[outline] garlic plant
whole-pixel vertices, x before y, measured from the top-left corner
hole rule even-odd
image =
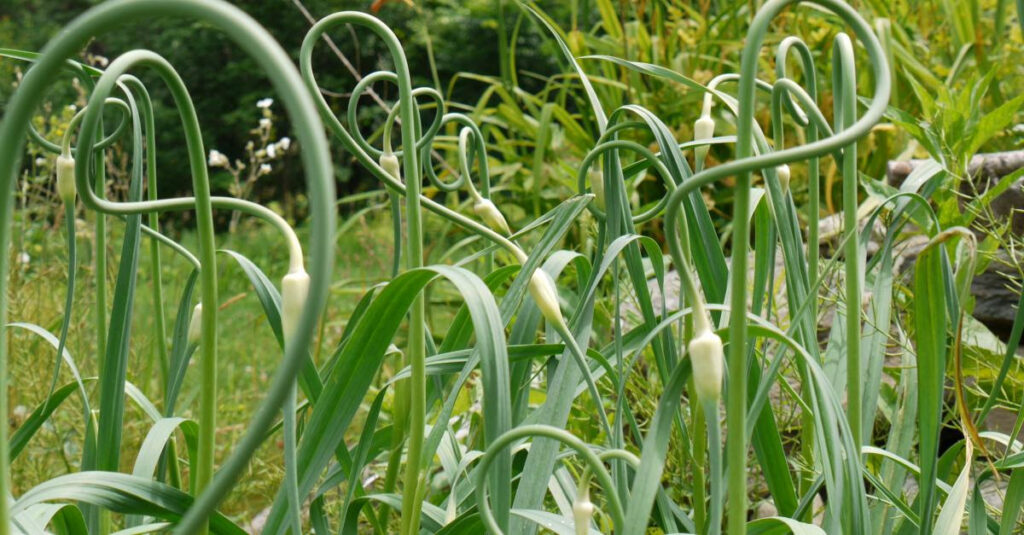
[[[606,56],[574,57],[549,20],[528,6],[525,13],[549,30],[574,70],[594,126],[593,143],[573,168],[579,193],[533,221],[519,221],[490,176],[493,148],[480,125],[489,118],[453,111],[437,89],[413,87],[408,61],[395,32],[369,14],[343,11],[318,20],[302,42],[298,68],[251,18],[220,0],[113,0],[82,14],[39,55],[18,56],[35,63],[5,111],[0,129],[0,247],[10,245],[10,194],[27,136],[56,154],[56,188],[68,214],[69,280],[61,337],[20,324],[58,348],[55,387],[74,303],[76,199],[96,214],[96,271],[106,270],[106,217],[126,224],[111,311],[106,308],[105,279],[98,283],[94,316],[102,374],[93,400],[74,366],[77,384],[52,389],[40,409],[12,436],[0,425],[0,496],[0,535],[47,530],[70,533],[244,533],[238,523],[215,511],[265,440],[280,431],[285,472],[262,533],[534,534],[541,527],[559,533],[805,533],[955,533],[970,510],[970,533],[1011,532],[1017,516],[995,520],[980,501],[977,481],[1011,472],[1004,513],[1024,502],[1024,473],[1014,441],[1004,438],[1007,453],[970,482],[976,435],[958,443],[967,458],[959,475],[950,472],[960,449],[938,457],[947,352],[959,357],[947,331],[958,335],[975,257],[973,236],[963,229],[941,229],[918,183],[876,204],[866,228],[883,215],[892,223],[876,260],[867,261],[858,224],[857,142],[883,117],[892,83],[885,53],[871,28],[840,0],[813,0],[852,30],[871,66],[869,95],[859,100],[853,38],[838,32],[832,45],[832,121],[820,111],[813,53],[798,37],[779,41],[773,82],[757,77],[769,25],[793,0],[770,0],[754,15],[736,73],[717,75],[705,86],[663,67]],[[187,16],[224,32],[258,62],[271,79],[300,142],[312,212],[308,265],[295,230],[270,209],[241,199],[211,195],[207,166],[225,166],[224,155],[205,149],[190,95],[174,68],[156,52],[127,51],[99,71],[69,60],[94,36],[131,21],[157,20],[166,16]],[[279,291],[252,261],[227,250],[244,270],[284,351],[264,401],[225,461],[215,467],[219,298],[214,209],[262,218],[282,235],[290,260]],[[336,206],[325,128],[382,185],[390,198],[394,252],[391,275],[361,298],[328,358],[315,361],[311,335],[330,294]],[[150,267],[159,274],[164,246],[196,268],[184,285],[170,340],[155,352],[163,367],[161,410],[126,381],[139,247],[143,234],[151,238]],[[921,381],[920,391],[890,395],[888,416],[905,428],[881,448],[873,439],[890,325],[895,325],[892,253],[906,221],[914,221],[930,240],[915,267],[912,344],[903,359]],[[44,421],[76,390],[83,399],[86,442],[81,472],[60,475],[14,497],[8,465]],[[672,126],[643,106],[626,104],[607,112],[580,60],[667,80],[703,95],[691,142],[679,142]],[[394,70],[372,72],[356,81],[341,119],[317,85],[312,57],[322,38],[347,26],[384,43]],[[157,198],[153,106],[146,88],[131,72],[152,70],[168,88],[181,118],[194,197]],[[61,146],[44,139],[28,122],[62,69],[70,69],[88,90],[88,105],[75,116]],[[819,169],[822,158],[835,160],[843,186],[843,258],[818,260]],[[131,474],[120,473],[126,392],[156,413]],[[126,201],[105,198],[104,151],[117,141],[131,148],[131,181]],[[360,98],[376,83],[396,86],[378,139],[358,131]],[[474,237],[464,243],[477,248],[447,264],[432,264],[426,227],[438,223]],[[822,281],[843,263],[841,314],[823,347],[817,338]],[[157,213],[194,210],[199,243],[196,255],[159,231]],[[442,278],[458,293],[457,309],[441,329],[427,317],[426,290]],[[701,190],[727,182],[734,193],[729,230],[717,229]],[[796,437],[784,437],[769,393],[778,384],[802,410]],[[200,397],[191,420],[177,402],[193,351],[198,353]],[[751,474],[758,474],[778,515],[750,521]],[[635,206],[629,191],[650,172],[666,192],[648,205]],[[167,340],[161,279],[154,278],[155,340]],[[900,490],[908,467],[920,467],[919,497],[909,503]],[[592,255],[560,247],[573,229],[594,240]],[[7,413],[7,348],[0,345],[0,413]],[[807,243],[793,194],[807,177]],[[769,99],[770,133],[755,123],[759,90]],[[679,276],[679,304],[670,308],[665,281],[671,267]],[[121,122],[108,134],[101,120],[105,105],[120,109]],[[803,86],[786,74],[792,54],[801,62]],[[773,305],[778,276],[785,276],[785,309]],[[589,436],[574,435],[573,411],[582,412]],[[457,162],[449,172],[435,169],[434,155]],[[685,481],[665,481],[669,464],[678,467]],[[437,202],[427,184],[462,204]],[[882,304],[861,308],[866,288]],[[6,325],[7,296],[0,296],[0,324]],[[7,282],[7,254],[0,257],[0,274]],[[623,312],[626,300],[637,305],[632,317]],[[826,496],[819,520],[812,504]],[[779,250],[785,274],[774,273]],[[468,391],[471,408],[457,408]]]
[[[313,212],[317,214],[312,237],[314,255],[309,293],[280,370],[245,438],[213,477],[212,453],[216,383],[216,306],[208,306],[202,315],[201,365],[205,370],[200,429],[199,459],[194,460],[193,491],[198,500],[188,508],[183,493],[156,510],[162,514],[184,515],[175,532],[188,533],[205,532],[207,520],[228,489],[232,487],[269,427],[294,381],[305,355],[314,322],[323,303],[332,260],[330,239],[334,218],[332,173],[320,124],[307,94],[297,91],[284,91],[281,96],[304,148]],[[65,63],[91,37],[125,21],[184,15],[202,20],[226,32],[256,58],[281,90],[301,86],[296,70],[275,42],[250,18],[228,4],[190,1],[171,4],[155,1],[105,3],[84,15],[50,44],[27,75],[7,109],[0,132],[3,143],[0,155],[5,183],[1,200],[4,207],[17,171],[30,116]],[[171,67],[149,52],[130,52],[113,61],[94,84],[90,78],[91,98],[78,135],[78,147],[92,147],[97,135],[99,111],[93,102],[103,102],[121,75],[136,65],[154,68],[168,84],[182,113],[197,198],[111,203],[95,195],[89,182],[93,168],[89,157],[78,156],[75,169],[77,187],[84,204],[91,209],[126,215],[196,208],[200,231],[202,302],[217,303],[212,219],[208,216],[214,205],[266,216],[273,212],[231,199],[211,200],[206,183],[206,159],[187,93]],[[0,533],[10,532],[12,516],[30,506],[17,501],[10,510],[6,500],[0,500]],[[0,433],[0,493],[8,494],[7,431]],[[99,432],[103,436],[105,419],[114,418],[124,403],[123,390],[119,402],[110,394],[115,408],[109,411],[101,406]],[[122,480],[100,474],[89,479],[90,484],[110,490]],[[124,317],[123,309],[130,309],[130,295],[118,293],[112,318]],[[5,251],[9,240],[10,212],[5,209],[0,241]],[[0,391],[6,392],[6,355],[0,351]],[[0,303],[0,320],[6,321],[6,307]],[[56,488],[62,478],[57,478],[43,485]],[[117,374],[107,373],[112,385],[117,387]],[[223,525],[224,519],[218,515],[213,525]],[[6,412],[6,401],[0,401],[0,412]],[[110,529],[96,522],[92,529]],[[102,159],[96,159],[96,169],[102,169]],[[6,258],[0,270],[6,277]],[[127,306],[119,298],[129,297]],[[65,482],[61,488],[74,489]]]

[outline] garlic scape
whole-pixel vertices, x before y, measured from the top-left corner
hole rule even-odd
[[[473,183],[470,172],[469,143],[470,137],[473,133],[472,129],[465,127],[460,132],[458,143],[458,154],[461,173],[464,178],[471,197],[474,203],[473,208],[474,213],[490,228],[505,235],[512,234],[505,218],[492,201],[480,195]]]
[[[66,203],[73,204],[76,198],[77,192],[75,181],[75,159],[71,155],[63,153],[56,158],[56,189],[62,201]]]

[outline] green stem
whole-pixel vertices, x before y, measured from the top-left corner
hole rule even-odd
[[[218,309],[216,255],[210,188],[200,128],[192,101],[181,79],[165,59],[149,51],[131,51],[115,59],[100,78],[89,102],[102,98],[111,91],[118,78],[132,67],[145,66],[153,68],[162,78],[170,90],[182,120],[193,180],[194,199],[199,247],[201,301],[204,305],[199,356],[199,365],[201,377],[197,457],[191,481],[191,490],[196,497],[207,487],[213,475],[216,431],[217,385],[216,321]],[[90,139],[89,135],[100,117],[101,107],[89,105],[84,120],[79,144]],[[83,200],[87,206],[103,211],[99,206],[91,206],[91,191],[82,176],[79,186],[83,193]],[[196,533],[206,533],[206,526],[201,526]],[[138,204],[150,202],[157,205],[160,201],[142,201]]]
[[[694,434],[692,450],[693,461],[692,466],[694,494],[693,498],[694,522],[699,532],[705,528],[708,516],[705,473],[706,463],[705,457],[707,444],[699,434]],[[690,408],[692,412],[692,429],[696,430],[705,429],[706,422],[703,409],[697,396],[693,393],[690,397]],[[689,392],[695,393],[692,376],[688,386]]]
[[[587,384],[588,390],[598,414],[600,423],[607,437],[611,438],[613,436],[610,424],[599,393],[590,368],[587,364],[587,359],[585,353],[579,345],[566,324],[562,321],[553,325],[552,326],[569,348],[571,353],[576,361]]]
[[[781,109],[783,103],[795,121],[805,129],[806,140],[812,143],[818,140],[819,124],[825,132],[831,133],[817,106],[817,83],[813,54],[805,42],[798,37],[790,36],[781,42],[776,54],[776,72],[779,79],[773,87],[773,97],[777,88],[782,91],[777,95],[784,100],[778,102],[773,98],[773,125],[775,130],[775,150],[781,150],[784,146]],[[818,343],[816,338],[819,265],[818,233],[820,185],[819,180],[819,158],[815,156],[808,159],[808,193],[809,197],[807,219],[808,235],[806,255],[808,267],[808,287],[810,291],[806,304],[807,312],[815,327],[810,338],[802,341],[809,347],[816,348]],[[812,486],[817,475],[814,469],[815,433],[815,419],[810,410],[801,412],[801,457],[805,468],[800,470],[799,491],[803,495]],[[800,60],[806,91],[785,90],[790,86],[786,73],[789,50],[795,50]],[[811,393],[809,388],[802,388],[802,397],[809,406]],[[798,365],[803,384],[808,384],[805,366]],[[812,510],[800,519],[810,522]]]
[[[166,342],[167,338],[163,293],[161,250],[159,240],[153,239],[150,243],[150,258],[153,299],[153,331],[154,357],[159,364],[161,372],[161,384],[166,384],[169,371],[169,362]],[[140,111],[143,119],[146,147],[147,196],[150,201],[158,200],[157,177],[155,123],[152,101],[144,85],[134,76],[125,76],[122,81],[131,89],[138,99]],[[148,216],[148,228],[159,231],[159,213],[151,212]]]
[[[622,533],[625,527],[625,517],[620,498],[614,490],[615,488],[611,475],[603,465],[601,457],[593,451],[591,447],[567,431],[550,426],[533,424],[535,425],[523,425],[508,431],[492,442],[479,462],[476,471],[478,481],[475,487],[477,498],[477,505],[482,521],[488,532],[493,535],[502,535],[506,532],[498,525],[488,504],[486,486],[487,470],[502,450],[525,437],[543,437],[555,440],[574,450],[586,464],[586,468],[595,476],[597,481],[603,489],[606,502],[606,513],[611,517],[615,533]]]
[[[845,244],[846,328],[847,392],[847,413],[853,441],[859,448],[863,443],[862,403],[861,399],[862,379],[860,347],[861,329],[861,282],[860,253],[858,234],[858,187],[859,179],[856,160],[857,152],[856,142],[852,142],[843,148],[842,165]],[[833,53],[833,82],[836,106],[835,130],[839,131],[856,121],[856,97],[855,68],[852,42],[847,35],[841,33],[836,36]]]
[[[344,12],[326,17],[317,23],[305,37],[300,55],[302,71],[311,90],[315,84],[309,64],[312,48],[324,31],[335,24],[350,23],[368,28],[384,41],[394,62],[399,98],[399,114],[401,121],[403,167],[407,181],[403,184],[385,172],[362,151],[342,127],[343,137],[365,158],[372,168],[381,172],[378,176],[385,176],[385,182],[406,194],[407,256],[407,269],[414,269],[423,266],[423,241],[421,195],[421,170],[418,157],[416,109],[410,72],[407,61],[398,39],[392,31],[378,19],[364,13]],[[425,331],[425,303],[421,292],[414,301],[411,308],[406,355],[410,365],[409,392],[410,401],[409,431],[401,515],[401,534],[414,535],[419,533],[421,504],[419,493],[426,414]]]
[[[719,535],[721,531],[722,512],[724,499],[723,492],[722,469],[722,427],[719,412],[719,403],[709,404],[704,404],[705,420],[707,427],[707,433],[709,457],[711,492],[710,511],[706,534],[711,535]]]

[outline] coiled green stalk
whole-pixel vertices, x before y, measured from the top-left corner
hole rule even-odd
[[[196,534],[204,531],[206,519],[237,479],[252,454],[262,441],[294,382],[309,343],[312,329],[327,295],[327,284],[333,259],[334,191],[330,160],[320,121],[308,94],[293,89],[301,86],[301,80],[286,54],[257,23],[238,9],[223,2],[187,0],[171,3],[154,0],[115,0],[96,7],[74,21],[45,48],[35,68],[30,70],[10,102],[0,129],[0,247],[6,252],[10,240],[12,191],[31,114],[46,93],[45,89],[63,66],[65,59],[74,55],[93,36],[135,20],[148,20],[165,16],[184,16],[200,19],[224,31],[254,57],[269,75],[291,115],[292,123],[304,148],[302,156],[307,171],[313,220],[310,296],[304,309],[292,344],[248,430],[226,462],[176,528],[176,533]],[[193,199],[151,201],[110,206],[100,198],[83,196],[83,202],[95,209],[101,207],[124,213],[188,209],[196,204]],[[198,131],[186,125],[193,176],[205,176],[205,157],[198,139]],[[7,431],[0,431],[0,495],[10,494]],[[0,412],[6,413],[7,385],[7,348],[0,348]],[[79,146],[90,146],[98,123],[98,111],[90,121],[88,111],[79,140]],[[204,315],[204,346],[213,352],[213,323]],[[0,500],[0,535],[6,535],[9,530],[6,500]],[[82,191],[87,159],[77,159],[78,190]],[[225,207],[258,213],[258,209],[228,200]],[[6,280],[8,271],[6,255],[0,255],[0,278]],[[6,298],[0,298],[0,325],[6,324]],[[203,298],[215,297],[207,283]],[[207,240],[205,251],[212,252],[212,240]],[[213,204],[208,200],[203,203],[208,210]]]
[[[868,25],[847,4],[834,0],[819,0],[814,2],[836,13],[849,24],[865,46],[875,69],[873,98],[870,107],[860,120],[847,124],[848,128],[828,138],[800,146],[753,157],[753,115],[758,54],[771,19],[794,0],[774,0],[765,4],[754,18],[742,52],[737,123],[736,160],[698,173],[670,195],[666,216],[668,239],[673,258],[680,262],[684,254],[679,239],[678,224],[682,199],[696,187],[730,176],[736,177],[734,205],[732,263],[730,267],[730,297],[728,368],[733,371],[728,377],[726,410],[727,424],[727,440],[728,526],[730,535],[743,535],[746,531],[747,498],[747,452],[746,421],[747,375],[740,370],[746,370],[747,342],[747,320],[742,312],[747,310],[747,253],[749,246],[750,173],[754,171],[829,153],[863,136],[882,115],[888,100],[891,84],[882,48]]]

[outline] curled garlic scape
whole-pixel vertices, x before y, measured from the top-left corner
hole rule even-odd
[[[465,126],[460,132],[458,142],[458,153],[461,172],[465,179],[470,195],[474,202],[473,211],[488,227],[495,231],[507,235],[511,233],[507,222],[501,212],[491,200],[480,195],[473,183],[470,172],[469,143],[473,130]]]

